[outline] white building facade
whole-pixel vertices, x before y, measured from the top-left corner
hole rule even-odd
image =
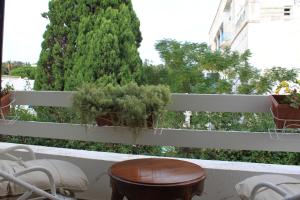
[[[209,42],[212,50],[218,50],[229,46],[233,51],[237,51],[241,53],[248,49],[252,52],[252,56],[250,60],[251,64],[260,69],[270,68],[276,66],[288,68],[300,68],[300,0],[221,0],[209,33]]]
[[[34,80],[31,80],[27,78],[22,78],[18,76],[13,76],[3,75],[1,79],[2,82],[1,83],[2,87],[6,87],[4,86],[8,85],[12,86],[16,91],[24,91],[22,90],[28,91],[32,91],[33,89],[34,84]]]

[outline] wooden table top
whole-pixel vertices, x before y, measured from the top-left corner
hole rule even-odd
[[[172,159],[158,158],[147,158],[145,159],[139,159],[129,160],[117,163],[111,166],[109,173],[113,178],[123,181],[140,184],[153,185],[179,185],[184,184],[184,185],[196,182],[205,179],[205,174],[203,169],[199,166],[193,163],[188,162],[179,160]]]

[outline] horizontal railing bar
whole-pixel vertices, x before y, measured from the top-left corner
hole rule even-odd
[[[268,96],[258,95],[219,95],[197,94],[172,94],[172,103],[168,106],[168,110],[173,111],[184,111],[188,110],[193,111],[225,112],[251,112],[255,113],[264,112],[269,112],[270,104]],[[74,92],[43,91],[16,91],[15,94],[16,100],[15,105],[47,106],[60,107],[72,107],[72,99]]]
[[[172,104],[168,108],[173,111],[183,111],[187,110],[194,111],[198,111],[221,112],[251,112],[255,113],[262,112],[269,112],[270,104],[269,99],[268,101],[268,96],[258,95],[228,95],[206,94],[172,94]]]
[[[75,92],[71,92],[59,91],[60,92],[54,91],[16,91],[14,92],[16,100],[15,105],[24,105],[39,106],[43,106],[64,107],[71,107],[72,105],[72,100],[74,93]]]
[[[158,145],[184,147],[209,148],[240,150],[256,150],[273,151],[296,152],[300,152],[300,134],[279,134],[276,136],[270,137],[269,133],[265,133],[244,132],[210,131],[181,129],[155,129],[157,130],[149,129],[143,130],[137,137],[133,134],[133,130],[129,128],[119,127],[104,127],[92,126],[88,127],[76,124],[50,123],[46,122],[33,122],[17,121],[13,124],[0,125],[0,134],[6,135],[29,136],[34,137],[62,139],[86,141],[110,143],[135,144],[148,145]]]

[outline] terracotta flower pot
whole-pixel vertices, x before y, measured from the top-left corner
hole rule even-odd
[[[285,98],[285,95],[272,95],[270,96],[272,103],[272,107],[271,107],[274,117],[274,121],[276,125],[276,128],[280,129],[285,128],[300,128],[300,121],[292,121],[295,120],[300,120],[300,109],[297,109],[292,107],[288,104],[283,104],[279,103]]]
[[[147,119],[147,128],[153,128],[154,126],[154,116],[153,115],[149,115]]]
[[[5,116],[9,113],[10,109],[10,105],[9,105],[11,101],[10,99],[11,95],[10,93],[7,94],[1,97],[1,110],[4,116]],[[1,115],[0,117],[2,117]]]
[[[116,123],[119,122],[119,118],[117,114],[118,113],[109,113],[109,114],[99,117],[96,118],[96,122],[98,126],[112,126]],[[149,115],[149,117],[147,119],[147,128],[152,128],[154,127],[153,116],[154,115]],[[124,124],[122,125],[126,126],[126,124]]]
[[[116,113],[110,113],[103,116],[100,116],[96,118],[96,122],[98,126],[113,126],[115,121],[118,121],[118,118]]]

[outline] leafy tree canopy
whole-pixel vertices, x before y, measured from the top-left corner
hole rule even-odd
[[[146,63],[144,64],[143,73],[148,74],[154,73],[157,78],[160,74],[160,84],[168,84],[173,92],[194,93],[223,94],[221,93],[257,94],[264,94],[271,91],[276,82],[284,80],[294,80],[298,74],[294,70],[290,70],[283,68],[277,67],[270,69],[263,73],[249,63],[249,59],[252,53],[248,50],[241,54],[227,49],[220,51],[211,51],[209,47],[205,44],[192,43],[166,39],[157,42],[155,47],[156,47],[164,64],[159,66],[152,66]],[[143,80],[151,84],[157,84],[158,79],[154,80],[151,78],[144,78]]]
[[[22,78],[27,78],[33,80],[35,79],[36,72],[36,68],[34,67],[19,67],[12,69],[10,75],[15,76],[20,76]]]

